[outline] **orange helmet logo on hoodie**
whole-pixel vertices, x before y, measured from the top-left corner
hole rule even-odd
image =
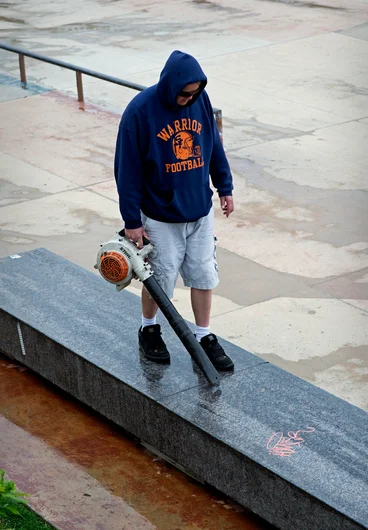
[[[187,132],[183,131],[176,134],[173,140],[173,147],[174,153],[177,159],[181,160],[185,160],[193,156],[194,152],[194,143],[193,136]]]

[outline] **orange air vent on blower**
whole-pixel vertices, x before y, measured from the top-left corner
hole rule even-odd
[[[100,262],[100,272],[104,278],[111,282],[121,282],[128,276],[129,272],[129,264],[125,257],[121,254],[115,251],[111,251],[105,253],[101,255]]]

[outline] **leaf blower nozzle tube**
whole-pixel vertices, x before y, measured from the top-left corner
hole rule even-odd
[[[211,385],[219,385],[220,379],[217,371],[210,361],[188,326],[171,302],[153,275],[142,282],[150,294],[187,350],[193,359],[199,366]]]

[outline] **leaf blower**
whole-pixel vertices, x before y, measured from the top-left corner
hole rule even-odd
[[[98,253],[95,267],[104,279],[115,285],[118,292],[130,284],[132,279],[139,279],[144,285],[193,359],[199,367],[211,385],[219,384],[219,374],[209,359],[184,320],[178,312],[158,283],[150,266],[146,259],[155,246],[144,237],[144,245],[141,250],[130,240],[125,235],[125,230],[121,230],[107,242],[102,245]]]

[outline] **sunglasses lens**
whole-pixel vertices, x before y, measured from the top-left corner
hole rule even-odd
[[[182,91],[178,94],[182,97],[188,98],[195,95],[200,89],[200,87],[194,91],[190,92],[184,91]]]

